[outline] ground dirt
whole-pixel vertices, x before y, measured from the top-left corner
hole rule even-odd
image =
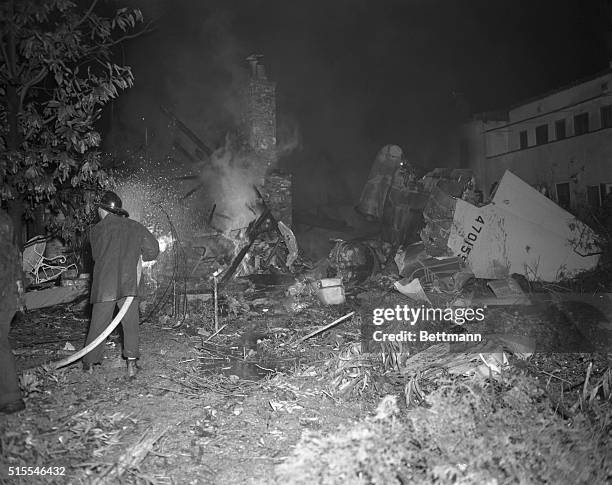
[[[280,374],[256,379],[221,374],[230,361],[221,358],[216,373],[211,374],[210,365],[201,365],[201,353],[197,350],[203,339],[191,334],[189,327],[174,329],[156,324],[146,324],[141,327],[141,370],[135,380],[127,380],[119,335],[107,342],[103,365],[90,375],[76,365],[52,373],[34,372],[26,387],[30,392],[26,399],[27,409],[22,413],[1,418],[3,462],[0,480],[8,480],[8,466],[63,467],[65,475],[56,477],[36,475],[10,478],[10,483],[87,483],[106,472],[131,445],[135,444],[149,427],[156,425],[168,428],[138,469],[125,474],[123,479],[143,483],[149,480],[154,483],[274,483],[274,467],[286,457],[305,429],[331,429],[348,420],[356,420],[367,414],[368,404],[362,401],[340,401],[325,394],[325,384],[317,376]],[[71,352],[62,350],[68,341],[78,348],[84,339],[88,320],[67,306],[31,312],[17,318],[10,335],[19,371],[66,356]],[[236,344],[245,343],[244,332],[236,332]],[[243,328],[252,328],[254,322],[242,322]],[[318,353],[311,353],[304,361],[316,359]],[[239,352],[251,350],[244,346]]]
[[[598,353],[537,354],[525,362],[511,355],[511,371],[501,378],[476,380],[451,372],[449,358],[457,365],[457,357],[446,353],[446,366],[416,366],[413,359],[426,354],[423,348],[403,349],[409,361],[392,360],[398,349],[386,348],[376,362],[359,356],[360,310],[370,304],[391,307],[404,298],[397,293],[369,291],[336,308],[309,302],[306,309],[292,312],[285,303],[256,294],[247,304],[235,294],[219,323],[222,332],[215,336],[209,305],[179,320],[165,315],[141,326],[141,369],[135,381],[127,379],[119,334],[107,340],[104,363],[91,376],[76,365],[50,372],[35,367],[62,358],[81,347],[89,323],[82,304],[57,306],[17,316],[10,334],[27,406],[24,412],[0,418],[1,483],[153,483],[157,484],[318,483],[562,483],[561,475],[579,469],[575,483],[603,483],[612,477],[609,355]],[[487,320],[510,327],[515,322],[536,318],[534,309],[502,308],[490,310]],[[116,475],[122,459],[141,449],[141,439],[149,432],[158,433],[142,461]],[[355,309],[356,317],[301,343],[301,336]],[[32,475],[8,475],[10,467],[32,467]]]

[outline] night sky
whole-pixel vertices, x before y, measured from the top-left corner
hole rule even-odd
[[[269,78],[277,82],[279,137],[299,127],[301,145],[282,164],[295,175],[297,205],[355,201],[377,150],[387,143],[399,144],[414,162],[426,168],[449,164],[446,134],[469,112],[498,110],[604,69],[612,57],[609,47],[610,16],[606,1],[568,1],[326,0],[292,1],[284,0],[141,0],[128,3],[142,9],[146,18],[155,20],[156,31],[126,45],[122,54],[136,76],[135,86],[115,104],[113,129],[108,138],[117,147],[135,146],[143,142],[145,125],[154,156],[162,156],[168,145],[166,122],[159,110],[160,103],[170,108],[212,145],[218,144],[237,117],[235,91],[248,72],[244,58],[253,53],[263,54]]]

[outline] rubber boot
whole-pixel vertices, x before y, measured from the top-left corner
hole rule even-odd
[[[127,361],[127,377],[130,379],[134,379],[138,373],[138,369],[136,363],[136,359],[134,358],[128,358]]]
[[[91,376],[94,372],[94,367],[100,368],[102,364],[98,363],[93,363],[95,364],[87,363],[83,362],[82,366],[84,372],[90,374]]]

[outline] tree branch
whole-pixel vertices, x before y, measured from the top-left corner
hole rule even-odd
[[[8,55],[6,49],[5,43],[3,39],[4,38],[0,38],[0,52],[7,65],[8,70],[11,77],[14,77],[12,72],[11,74],[10,70],[11,72],[11,67],[9,61]]]
[[[15,81],[17,68],[16,69],[17,59],[16,47],[15,32],[14,22],[7,31],[8,31],[8,40],[7,51],[3,54],[6,54],[7,67],[10,75]],[[14,6],[12,2],[10,2],[9,17],[12,20],[14,20]]]
[[[21,90],[20,96],[19,111],[21,110],[26,95],[29,88],[36,84],[46,77],[49,71],[46,67],[42,67],[36,76],[34,76],[31,80],[24,84]]]
[[[74,25],[73,24],[72,29],[75,29],[81,24],[90,16],[92,12],[99,0],[93,0],[89,8],[82,18]]]
[[[152,20],[151,22],[147,23],[143,29],[133,34],[127,34],[111,42],[103,45],[106,47],[110,47],[118,44],[126,40],[132,39],[148,33],[152,32],[156,29],[148,28],[153,24]]]

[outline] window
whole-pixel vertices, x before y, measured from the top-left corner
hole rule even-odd
[[[603,106],[600,108],[601,124],[601,128],[607,128],[612,127],[612,105],[606,105],[608,106]]]
[[[563,118],[563,120],[560,120],[556,121],[555,126],[555,132],[556,140],[566,139],[566,122]]]
[[[589,132],[589,117],[588,113],[582,113],[574,116],[574,135],[581,135]]]
[[[595,208],[600,207],[601,203],[600,187],[597,185],[593,186],[587,186],[587,202],[589,206]]]
[[[521,131],[519,135],[520,137],[520,149],[524,149],[528,147],[528,135],[527,131]]]
[[[570,200],[570,183],[560,183],[556,185],[557,201],[558,205],[567,210],[569,210],[571,201]]]
[[[536,145],[541,145],[547,143],[548,143],[548,125],[541,125],[537,127],[536,128]]]

